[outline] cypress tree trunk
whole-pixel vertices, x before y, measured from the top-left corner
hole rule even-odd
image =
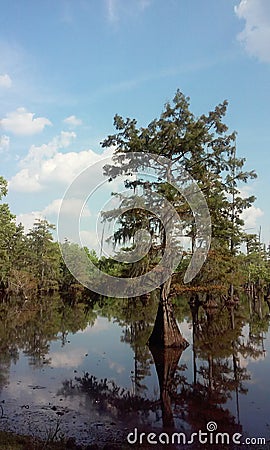
[[[160,296],[158,308],[154,326],[153,330],[148,342],[149,346],[162,347],[162,348],[169,347],[177,347],[186,348],[189,344],[183,337],[180,331],[174,316],[173,307],[169,297],[171,282],[171,276],[165,283],[161,285],[160,292]]]

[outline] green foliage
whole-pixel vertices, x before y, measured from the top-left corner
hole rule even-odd
[[[50,224],[45,220],[37,220],[34,224],[33,228],[27,234],[28,239],[27,242],[29,249],[29,260],[28,264],[32,267],[32,272],[39,281],[39,287],[45,289],[55,289],[57,285],[57,281],[59,280],[60,254],[59,248],[57,243],[53,242],[53,237],[51,231],[55,229],[55,226]]]
[[[247,278],[249,283],[252,283],[258,285],[270,283],[270,266],[268,257],[267,252],[264,245],[259,242],[257,235],[251,234],[246,235],[247,254],[244,262],[243,269]]]
[[[0,287],[4,288],[3,287],[7,285],[8,275],[10,270],[12,266],[12,256],[14,256],[14,241],[19,230],[16,226],[15,221],[15,216],[11,214],[8,204],[2,203],[0,206]],[[0,201],[7,193],[7,182],[0,176]]]
[[[171,103],[166,103],[163,111],[158,119],[154,119],[147,127],[138,128],[136,119],[124,119],[117,114],[114,119],[115,133],[102,142],[103,147],[115,146],[114,164],[105,168],[105,172],[112,180],[121,175],[127,175],[149,166],[149,154],[166,157],[169,162],[166,167],[155,167],[159,177],[158,181],[149,181],[138,177],[135,181],[126,180],[126,187],[134,190],[131,202],[136,196],[136,189],[143,193],[145,201],[141,209],[129,211],[122,215],[118,221],[118,227],[112,237],[114,244],[122,244],[132,248],[135,232],[145,227],[150,233],[153,241],[148,255],[148,261],[143,268],[137,262],[135,270],[133,264],[130,274],[136,276],[144,271],[148,271],[158,258],[162,257],[166,243],[163,226],[156,216],[147,211],[147,204],[160,205],[158,194],[167,199],[177,211],[181,219],[185,235],[190,237],[192,242],[191,253],[194,249],[196,233],[193,213],[187,202],[171,184],[183,185],[183,169],[189,173],[198,184],[206,199],[211,216],[212,226],[212,237],[211,256],[208,263],[197,279],[198,283],[209,283],[209,277],[214,284],[222,279],[225,286],[231,284],[239,247],[245,238],[241,213],[255,201],[254,196],[244,198],[241,194],[240,185],[256,177],[255,171],[244,171],[245,158],[237,158],[235,144],[236,132],[229,133],[224,120],[227,110],[228,102],[224,101],[207,114],[196,117],[190,111],[189,98],[178,90]],[[130,201],[118,194],[113,194],[119,197],[120,207],[104,214],[104,219],[109,221],[119,216],[120,209]],[[138,163],[128,156],[132,152],[143,152],[147,157]],[[178,269],[178,277],[186,265],[184,260]]]

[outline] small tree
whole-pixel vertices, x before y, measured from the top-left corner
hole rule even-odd
[[[2,203],[0,206],[0,286],[3,290],[8,287],[8,277],[12,264],[14,245],[16,238],[16,234],[20,231],[15,222],[15,217],[10,211],[9,207],[7,203]],[[0,177],[0,202],[7,194],[7,181],[2,177]]]
[[[57,287],[57,283],[60,278],[59,269],[60,271],[60,251],[57,243],[53,241],[53,237],[51,231],[55,229],[55,226],[50,224],[47,220],[37,220],[34,224],[32,229],[27,233],[29,253],[28,254],[29,260],[28,264],[38,281],[39,288],[44,289],[54,289]]]

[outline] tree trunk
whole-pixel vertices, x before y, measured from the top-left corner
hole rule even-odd
[[[171,283],[171,277],[160,287],[160,297],[159,302],[158,309],[153,330],[148,342],[149,346],[162,347],[177,347],[186,348],[189,344],[183,337],[180,331],[175,318],[174,315],[172,304],[169,298],[169,295]]]

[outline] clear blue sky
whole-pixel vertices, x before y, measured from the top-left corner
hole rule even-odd
[[[112,123],[114,114],[138,118],[139,125],[145,125],[159,115],[165,102],[172,98],[177,88],[190,97],[192,111],[197,115],[207,112],[225,99],[229,101],[227,124],[238,132],[238,154],[247,158],[247,168],[256,170],[259,178],[247,187],[249,192],[257,196],[257,203],[247,214],[247,229],[256,232],[261,224],[265,241],[270,241],[269,179],[270,53],[270,0],[24,0],[0,1],[0,147],[1,165],[0,174],[9,180],[9,200],[12,211],[29,227],[35,217],[44,215],[55,224],[60,200],[67,186],[83,167],[95,160],[102,151],[98,143],[113,131]]]

